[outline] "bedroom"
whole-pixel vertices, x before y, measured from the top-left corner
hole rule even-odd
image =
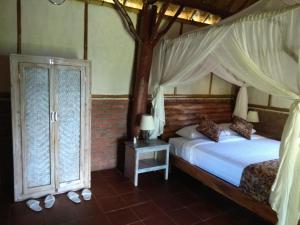
[[[135,62],[135,42],[123,25],[121,17],[110,3],[95,4],[91,1],[87,8],[83,2],[67,0],[61,5],[53,5],[48,0],[38,1],[31,0],[11,1],[1,0],[1,19],[0,26],[3,32],[0,37],[1,63],[1,108],[2,140],[6,150],[1,160],[0,182],[4,189],[1,193],[11,197],[14,191],[13,184],[12,151],[10,129],[11,120],[10,107],[9,62],[8,55],[14,53],[20,53],[24,55],[45,56],[74,59],[88,59],[91,63],[91,130],[91,171],[101,171],[92,173],[92,193],[99,191],[105,203],[85,205],[93,209],[87,217],[95,217],[95,213],[103,214],[102,204],[112,205],[112,208],[119,209],[127,214],[132,217],[129,223],[146,223],[157,216],[154,212],[148,219],[131,213],[134,206],[143,205],[148,205],[143,195],[138,197],[138,203],[130,207],[120,206],[118,201],[120,193],[132,192],[136,190],[129,181],[119,174],[106,169],[116,168],[120,169],[124,168],[125,148],[125,142],[130,131],[128,108],[133,92],[133,78]],[[182,122],[193,123],[189,110],[205,115],[219,122],[226,122],[231,118],[238,87],[227,82],[212,73],[207,73],[202,79],[187,85],[179,85],[169,88],[165,91],[166,125],[166,133],[169,129],[171,133],[183,126]],[[291,101],[248,87],[249,101],[249,110],[258,111],[259,123],[254,124],[257,133],[280,141],[284,124],[287,118]],[[82,210],[64,201],[64,195],[57,195],[62,197],[63,204],[67,204],[71,209],[63,217],[59,211],[59,199],[50,211],[44,210],[39,214],[32,214],[24,202],[13,204],[8,207],[4,203],[2,220],[7,223],[18,223],[28,219],[37,223],[66,223],[77,219]],[[192,183],[192,190],[196,187],[202,188],[201,183],[196,182],[191,178],[175,171],[171,172],[169,182],[163,182],[163,176],[152,173],[141,175],[138,188],[144,185],[154,188],[147,195],[157,195],[162,194],[169,189],[177,189],[172,185],[173,178],[177,183],[186,182],[187,186]],[[174,38],[182,34],[199,28],[199,23],[178,19],[172,26],[166,35],[167,38]],[[186,211],[185,202],[170,215],[163,214],[171,224],[198,223],[200,219],[189,222],[174,214]],[[237,10],[250,5],[255,1],[248,1],[243,4],[239,1],[227,1],[227,6]],[[109,221],[106,223],[127,224],[126,219],[115,222],[105,214],[117,215],[115,210],[104,211],[105,217],[98,220]],[[127,8],[129,14],[134,24],[138,23],[137,9]],[[13,211],[14,207],[18,207],[26,213],[14,220]],[[222,7],[226,8],[225,3],[218,2],[209,6],[211,10]],[[100,178],[96,183],[97,190],[93,191],[93,175]],[[249,222],[257,219],[254,215],[246,211]],[[180,122],[178,127],[168,125],[176,125],[173,119],[169,120],[172,116]],[[215,192],[208,190],[213,198],[218,196]],[[237,220],[230,212],[228,224],[232,223],[231,216]],[[164,212],[162,199],[161,206],[154,205]],[[205,223],[214,223],[214,219]],[[194,18],[192,14],[187,18]],[[48,221],[48,217],[55,217]],[[147,102],[150,106],[150,97]],[[181,107],[188,110],[180,110]],[[220,202],[224,199],[219,197]],[[126,201],[122,198],[121,202]]]

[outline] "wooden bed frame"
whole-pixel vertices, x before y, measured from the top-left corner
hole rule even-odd
[[[248,195],[243,193],[238,188],[207,172],[198,167],[193,165],[186,161],[176,156],[170,155],[170,162],[173,167],[174,166],[184,172],[201,182],[215,191],[253,212],[259,216],[270,222],[274,224],[276,223],[277,219],[276,213],[272,210],[270,206],[264,203],[258,201],[254,199]]]
[[[218,123],[222,123],[231,122],[233,105],[233,98],[221,98],[217,99],[203,99],[183,100],[185,99],[177,100],[165,100],[166,118],[166,125],[164,134],[162,135],[162,139],[167,140],[171,137],[176,136],[175,132],[182,127],[196,123],[204,116],[213,120]],[[275,212],[271,209],[270,205],[256,200],[241,191],[236,187],[217,177],[203,170],[176,156],[171,156],[170,159],[171,164],[201,182],[207,186],[238,204],[253,212],[268,221],[274,224],[277,222],[277,217]]]

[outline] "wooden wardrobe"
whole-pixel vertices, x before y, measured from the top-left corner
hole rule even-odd
[[[90,65],[89,61],[46,57],[19,55],[10,55],[11,81],[11,93],[12,115],[14,172],[14,184],[15,202],[30,198],[37,198],[49,194],[56,194],[90,187],[90,117]]]

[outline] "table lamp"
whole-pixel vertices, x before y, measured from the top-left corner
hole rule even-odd
[[[153,117],[151,115],[145,114],[143,115],[142,116],[142,117],[140,125],[140,131],[141,129],[144,133],[143,137],[145,140],[149,140],[150,132],[150,131],[154,129],[154,124]]]
[[[257,123],[259,122],[259,118],[258,113],[257,111],[249,111],[247,117],[247,121],[251,123]]]

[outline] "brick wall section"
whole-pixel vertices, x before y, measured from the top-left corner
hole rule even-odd
[[[93,171],[116,167],[117,165],[122,167],[124,155],[124,140],[126,139],[127,129],[128,100],[106,99],[94,99],[92,102],[92,122],[91,155],[92,163],[91,161]]]

